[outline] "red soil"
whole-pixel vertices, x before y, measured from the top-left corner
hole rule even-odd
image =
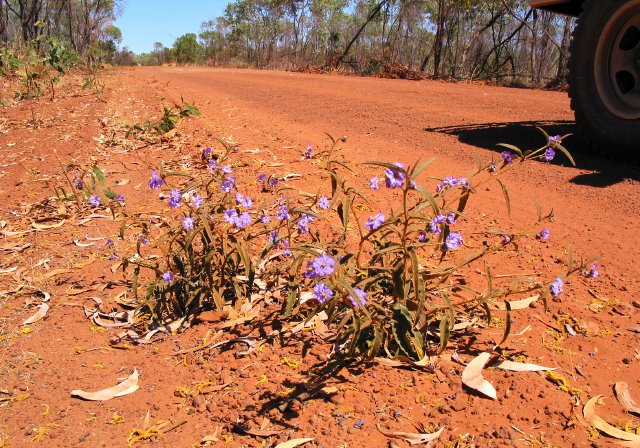
[[[246,357],[234,350],[208,349],[176,356],[175,351],[199,345],[205,336],[215,334],[218,323],[201,323],[152,345],[111,347],[109,341],[118,330],[103,331],[87,321],[82,310],[95,296],[114,306],[118,294],[127,290],[123,275],[111,270],[110,254],[125,247],[103,248],[104,240],[83,248],[72,242],[90,237],[117,238],[117,223],[101,218],[79,226],[79,217],[53,204],[53,213],[66,216],[63,226],[42,231],[0,237],[0,416],[0,429],[13,446],[98,447],[124,446],[133,428],[142,428],[148,410],[151,424],[161,420],[170,422],[163,430],[181,424],[157,438],[157,446],[187,447],[198,446],[266,447],[295,437],[315,437],[307,446],[347,447],[409,446],[401,441],[391,442],[377,430],[415,432],[417,422],[430,431],[446,426],[436,447],[609,446],[611,439],[591,433],[581,416],[583,403],[598,393],[608,398],[598,411],[607,421],[637,428],[640,420],[624,412],[613,397],[612,386],[616,381],[628,381],[632,395],[640,397],[638,334],[627,329],[640,324],[638,267],[639,260],[640,170],[581,152],[583,141],[573,136],[565,141],[578,163],[574,168],[562,158],[551,164],[532,162],[505,176],[514,207],[509,218],[497,187],[473,200],[465,226],[471,232],[471,221],[486,224],[494,217],[514,229],[535,220],[534,197],[555,214],[549,241],[530,241],[520,252],[495,261],[496,273],[536,273],[546,280],[560,272],[569,247],[578,259],[601,255],[601,276],[596,279],[574,276],[566,281],[565,291],[545,312],[541,306],[519,312],[504,352],[524,354],[529,362],[558,367],[558,373],[584,392],[572,396],[541,374],[486,370],[484,375],[499,391],[495,401],[471,392],[460,384],[463,366],[450,359],[456,349],[465,363],[501,337],[500,328],[489,328],[454,341],[433,370],[389,368],[379,365],[347,367],[326,385],[336,389],[291,405],[284,413],[272,405],[281,403],[283,393],[307,380],[309,370],[324,361],[331,347],[310,331],[271,340]],[[473,170],[476,158],[500,160],[500,141],[533,150],[545,142],[533,126],[541,126],[551,134],[570,134],[574,128],[568,98],[562,93],[427,81],[406,81],[257,71],[186,68],[142,68],[106,74],[104,93],[75,95],[71,84],[53,101],[25,101],[2,110],[0,121],[0,221],[7,221],[3,231],[31,230],[35,217],[52,216],[52,210],[29,208],[53,195],[53,186],[65,184],[54,151],[65,166],[99,164],[113,182],[127,180],[121,188],[131,207],[163,210],[161,201],[151,201],[146,184],[151,166],[160,162],[189,165],[202,147],[216,145],[215,137],[239,142],[240,178],[251,181],[260,167],[273,161],[279,174],[298,172],[303,178],[290,184],[299,190],[319,188],[315,165],[300,159],[306,145],[326,146],[324,133],[349,136],[343,152],[355,163],[367,160],[412,162],[437,156],[428,173],[433,177],[462,176]],[[163,106],[180,100],[195,101],[203,117],[180,122],[176,135],[134,151],[107,145],[112,126],[158,117]],[[107,387],[130,375],[135,367],[140,373],[140,389],[132,394],[104,402],[81,401],[69,395],[72,389],[96,390]],[[24,330],[20,323],[33,314],[40,299],[31,288],[51,293],[48,317]],[[550,345],[549,325],[561,329],[571,317],[587,332]],[[226,387],[220,391],[184,398],[175,389],[207,380]],[[265,429],[282,431],[268,438],[242,434],[241,427],[259,428],[264,418],[270,419]],[[259,330],[247,325],[236,328],[236,334],[260,336]],[[358,181],[364,183],[376,170],[364,167]],[[33,440],[48,423],[42,444]],[[204,437],[215,433],[220,442],[202,442]],[[243,151],[260,147],[259,156]]]

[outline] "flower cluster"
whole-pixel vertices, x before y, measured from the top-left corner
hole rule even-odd
[[[305,277],[310,279],[314,279],[318,277],[328,276],[334,273],[335,265],[335,260],[329,256],[325,254],[321,256],[316,258],[308,263],[305,272]]]
[[[402,188],[406,179],[406,168],[403,164],[398,162],[394,162],[393,165],[395,165],[398,169],[387,168],[385,171],[385,185],[389,188],[394,189],[398,188]]]
[[[451,176],[445,178],[442,183],[438,184],[436,187],[436,195],[450,188],[454,188],[459,187],[463,189],[469,189],[470,185],[467,179],[462,177],[460,178],[456,178]]]

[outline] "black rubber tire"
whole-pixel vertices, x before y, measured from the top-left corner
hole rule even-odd
[[[571,54],[569,66],[569,94],[571,98],[571,106],[575,113],[577,125],[595,151],[607,157],[634,162],[640,162],[640,109],[636,110],[636,92],[640,99],[640,64],[636,59],[635,72],[635,85],[631,91],[632,97],[622,93],[617,83],[621,79],[611,74],[614,66],[612,55],[617,51],[622,51],[616,45],[621,32],[629,32],[629,20],[621,18],[621,14],[626,14],[635,19],[636,15],[640,10],[640,0],[586,0],[574,32],[570,50]],[[603,61],[610,61],[607,69],[601,69]],[[640,53],[640,42],[636,50]],[[621,97],[619,104],[615,102]]]

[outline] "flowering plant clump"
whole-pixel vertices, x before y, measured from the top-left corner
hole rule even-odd
[[[520,239],[539,237],[540,225],[553,219],[538,209],[538,216],[528,227],[516,232],[497,228],[481,230],[465,215],[469,200],[488,182],[498,182],[510,209],[509,193],[499,175],[530,159],[547,160],[549,147],[569,155],[558,140],[547,139],[545,147],[524,153],[508,144],[501,166],[492,161],[480,165],[469,177],[424,178],[430,161],[407,165],[402,163],[366,162],[380,172],[360,185],[352,185],[354,169],[338,153],[339,140],[332,139],[328,150],[306,149],[311,163],[317,163],[328,182],[326,189],[294,195],[284,181],[266,173],[257,175],[258,191],[242,184],[230,158],[230,147],[217,154],[209,148],[202,152],[202,168],[196,173],[168,172],[158,168],[150,172],[148,195],[161,193],[167,212],[165,219],[122,210],[125,222],[120,230],[141,235],[135,254],[123,260],[123,269],[132,269],[132,288],[141,315],[150,314],[153,326],[192,316],[206,309],[240,308],[268,290],[272,299],[281,304],[283,315],[311,319],[322,314],[336,334],[335,354],[371,358],[380,354],[420,359],[432,352],[443,351],[460,316],[483,312],[490,320],[492,310],[513,296],[536,293],[544,299],[562,294],[563,278],[576,271],[585,271],[586,264],[569,268],[545,283],[532,278],[504,287],[493,276],[485,257],[518,247]],[[483,262],[486,285],[481,291],[462,280],[471,268]],[[399,207],[381,210],[373,204],[383,189],[395,197]],[[151,230],[168,228],[150,247]],[[507,303],[506,333],[509,327],[509,307]],[[482,244],[472,244],[481,237]]]

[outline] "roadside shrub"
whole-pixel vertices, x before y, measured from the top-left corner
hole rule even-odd
[[[563,277],[585,269],[586,263],[574,267],[572,260],[566,270],[549,279],[521,278],[506,286],[494,277],[486,257],[516,248],[523,238],[544,238],[539,228],[553,217],[552,213],[544,214],[539,206],[537,217],[521,230],[508,232],[498,228],[482,229],[465,214],[470,200],[489,182],[498,183],[510,210],[509,192],[500,175],[532,160],[550,161],[561,151],[572,161],[560,137],[548,137],[546,146],[526,152],[507,144],[499,162],[480,163],[468,178],[429,179],[424,175],[432,160],[406,166],[402,163],[366,162],[380,171],[364,185],[353,185],[354,167],[339,154],[340,141],[332,138],[330,147],[322,152],[310,146],[302,156],[318,161],[328,187],[315,193],[296,193],[271,173],[260,173],[256,180],[261,190],[257,192],[237,181],[232,166],[232,148],[225,144],[219,152],[210,148],[203,150],[198,171],[189,173],[166,171],[161,167],[149,174],[148,189],[161,192],[169,213],[154,217],[128,210],[111,192],[86,192],[89,203],[97,207],[105,203],[102,195],[122,218],[121,237],[134,232],[137,239],[136,253],[122,258],[122,267],[131,277],[133,295],[138,305],[138,316],[149,316],[143,327],[156,328],[168,322],[184,319],[205,310],[233,307],[240,312],[266,291],[281,307],[283,315],[309,320],[322,313],[336,331],[335,354],[371,358],[381,354],[419,360],[446,347],[451,333],[464,316],[482,315],[491,321],[491,307],[499,303],[506,309],[505,338],[510,330],[510,298],[520,298],[538,294],[545,304],[548,297],[562,293]],[[377,209],[375,197],[381,189],[388,189],[394,199],[388,209]],[[482,266],[483,288],[470,278],[476,267]],[[483,242],[468,245],[474,235]]]

